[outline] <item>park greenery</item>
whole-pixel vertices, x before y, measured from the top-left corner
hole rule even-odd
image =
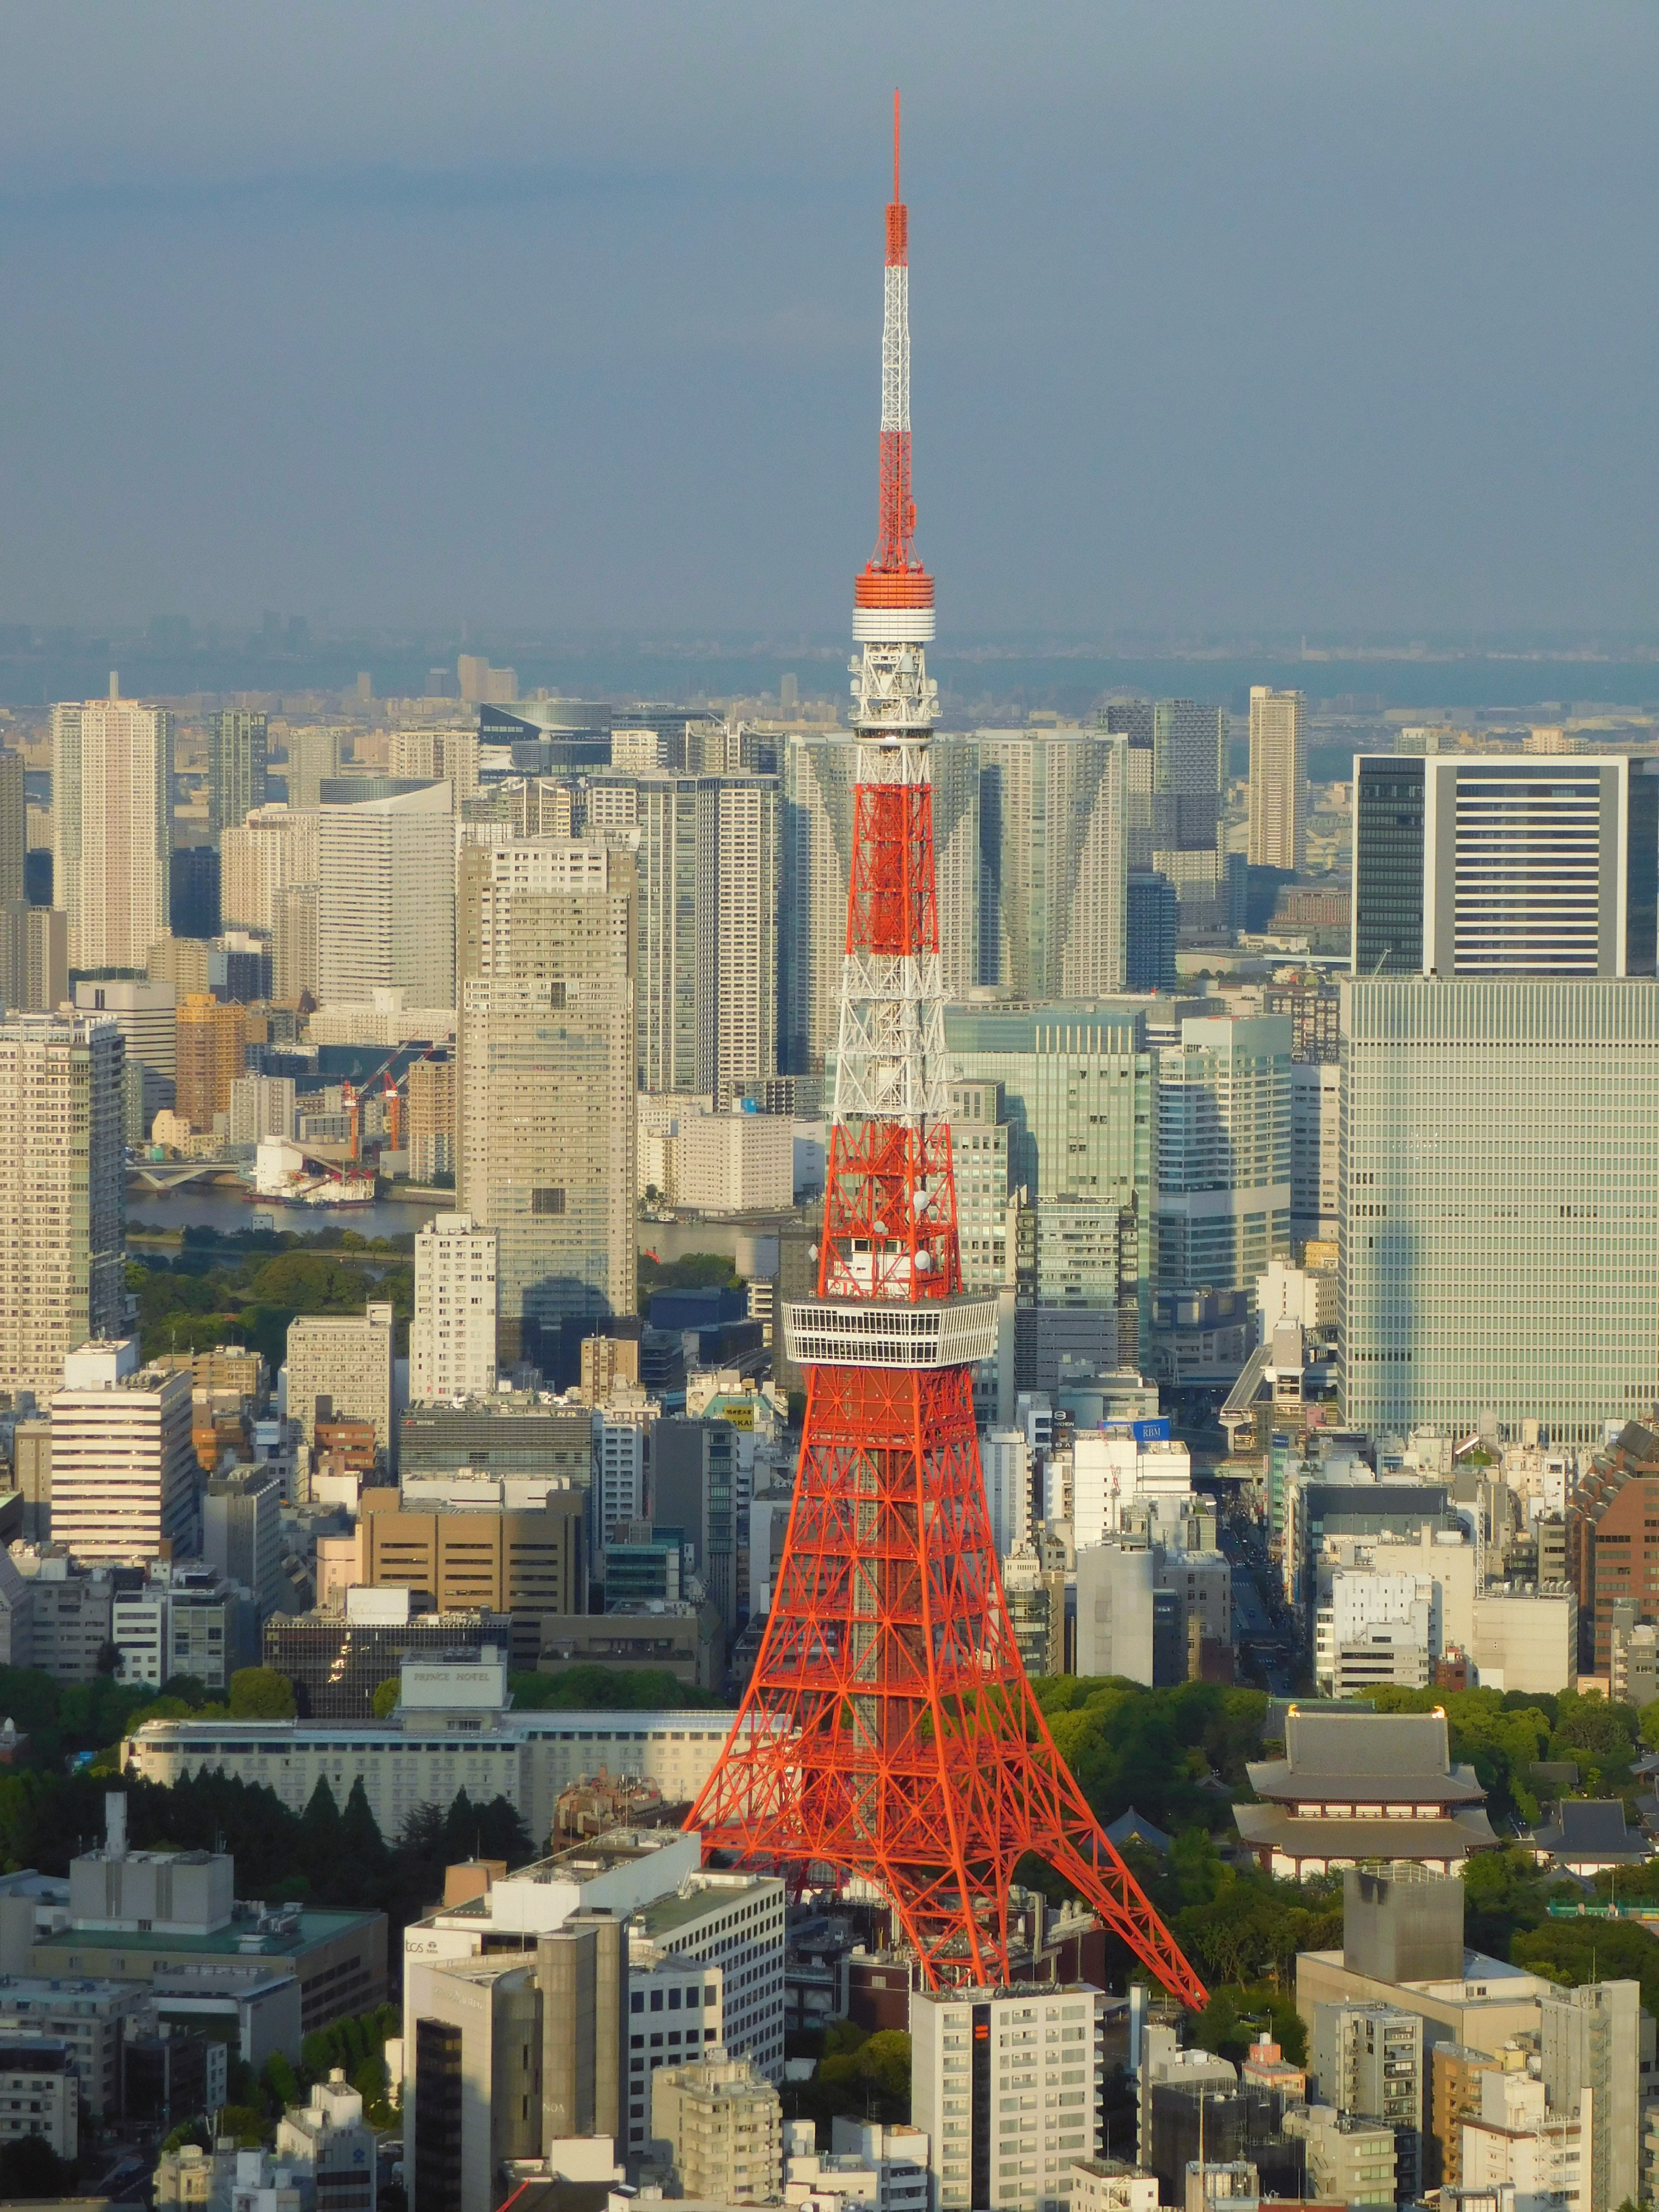
[[[637,1310],[641,1316],[648,1317],[651,1295],[655,1291],[678,1289],[736,1286],[739,1280],[733,1259],[725,1254],[692,1253],[665,1262],[647,1250],[638,1255],[637,1285]]]
[[[303,1237],[290,1231],[247,1231],[228,1236],[210,1229],[187,1227],[175,1249],[149,1241],[141,1221],[130,1224],[125,1287],[137,1299],[143,1356],[198,1351],[232,1342],[260,1352],[274,1372],[284,1357],[288,1326],[297,1315],[359,1312],[371,1297],[392,1303],[403,1341],[413,1302],[413,1236],[368,1239],[349,1230],[330,1228]]]
[[[399,2033],[401,2016],[398,2006],[388,2002],[369,2012],[339,2019],[304,2036],[298,2067],[280,2052],[272,2053],[259,2073],[233,2054],[228,2065],[229,2100],[216,2115],[219,2136],[233,2137],[240,2147],[251,2148],[270,2142],[284,2109],[305,2103],[313,2085],[337,2068],[363,2098],[365,2117],[375,2128],[390,2128],[399,2116],[400,2087],[391,2081],[385,2058],[385,2042]],[[205,2150],[213,2148],[205,2118],[198,2118],[175,2128],[162,2146],[171,2151],[191,2142]]]

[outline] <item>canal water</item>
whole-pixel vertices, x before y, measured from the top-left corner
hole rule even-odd
[[[453,1196],[412,1200],[380,1199],[367,1206],[337,1207],[311,1206],[267,1206],[250,1202],[233,1189],[190,1187],[162,1194],[130,1184],[127,1200],[128,1219],[155,1228],[178,1231],[189,1227],[210,1227],[225,1235],[249,1230],[270,1218],[278,1231],[312,1235],[328,1227],[350,1231],[366,1238],[413,1234],[437,1212],[453,1209]]]

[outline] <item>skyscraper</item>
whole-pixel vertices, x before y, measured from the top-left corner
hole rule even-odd
[[[198,1133],[212,1133],[217,1115],[228,1112],[233,1085],[244,1074],[247,1011],[242,1004],[221,1001],[208,993],[185,994],[176,1012],[175,1048],[176,1112]]]
[[[981,982],[994,984],[1024,1001],[1094,997],[1123,989],[1125,975],[1127,789],[1127,740],[1096,729],[977,732],[981,849],[988,862],[981,884]]]
[[[231,708],[207,716],[210,770],[209,807],[210,833],[216,838],[241,823],[251,811],[266,804],[267,720],[264,713]]]
[[[325,726],[313,726],[289,730],[287,744],[286,799],[291,808],[316,808],[320,803],[320,787],[323,781],[339,777],[341,730]]]
[[[738,1088],[768,1079],[776,1071],[779,866],[777,779],[753,775],[693,775],[648,770],[595,776],[586,791],[587,828],[595,835],[613,834],[635,844],[638,884],[636,986],[639,1085],[646,1091],[706,1093],[723,1106]]]
[[[1656,920],[1659,916],[1659,762],[1582,755],[1567,760],[1460,754],[1431,757],[1356,756],[1352,967],[1358,977],[1379,974],[1654,975]]]
[[[212,845],[175,847],[170,856],[169,923],[173,936],[206,939],[218,936],[221,930],[221,854]]]
[[[600,841],[544,839],[461,850],[457,981],[459,1008],[457,1184],[459,1208],[499,1231],[499,1341],[504,1363],[525,1358],[550,1369],[577,1358],[585,1322],[635,1310],[635,1068],[634,857]]]
[[[279,1002],[294,1004],[308,994],[315,1002],[319,993],[318,921],[319,891],[315,884],[294,884],[279,890],[273,900],[272,945],[272,997]]]
[[[27,809],[24,758],[21,751],[0,749],[0,909],[25,899],[25,860],[27,843]]]
[[[434,782],[390,796],[321,804],[319,821],[318,933],[319,998],[321,1003],[368,1003],[375,989],[402,988],[410,1006],[444,1006],[452,1004],[454,971],[454,832],[452,793],[447,782]]]
[[[166,710],[119,699],[113,677],[109,699],[57,705],[52,714],[53,896],[69,917],[70,968],[144,969],[152,944],[169,933],[171,778],[173,717]]]
[[[1435,1422],[1464,1435],[1489,1417],[1501,1437],[1518,1437],[1523,1419],[1540,1420],[1555,1444],[1600,1442],[1606,1420],[1646,1413],[1659,1399],[1659,1273],[1654,1264],[1652,1224],[1659,1209],[1659,985],[1648,980],[1358,977],[1343,986],[1340,1256],[1346,1419],[1373,1432]]]
[[[255,808],[241,825],[226,830],[222,842],[222,913],[225,927],[270,931],[274,928],[276,896],[289,884],[316,884],[319,872],[319,811],[275,803]]]
[[[1162,1293],[1206,1289],[1249,1291],[1270,1260],[1290,1255],[1291,1192],[1291,1024],[1287,1016],[1188,1018],[1181,1022],[1179,1048],[1158,1053],[1157,1082],[1158,1288]]]
[[[127,1143],[136,1146],[146,1141],[156,1112],[173,1108],[176,1097],[176,988],[172,982],[143,981],[79,981],[75,991],[76,1012],[91,1017],[104,1016],[112,1023],[123,1040],[124,1120]]]
[[[66,1353],[90,1338],[118,1334],[124,1314],[123,1258],[125,1200],[122,1119],[122,1042],[112,1021],[43,1014],[15,1015],[0,1023],[0,1389],[32,1389],[42,1399],[58,1385]]]
[[[1298,872],[1304,864],[1307,787],[1304,694],[1254,685],[1250,691],[1249,864]]]

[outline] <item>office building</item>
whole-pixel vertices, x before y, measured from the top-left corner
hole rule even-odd
[[[275,1614],[263,1624],[264,1662],[294,1682],[298,1704],[310,1723],[326,1725],[368,1721],[373,1717],[374,1692],[382,1683],[397,1676],[404,1661],[477,1661],[486,1650],[500,1655],[510,1648],[512,1623],[508,1615],[471,1612],[447,1615],[422,1611],[405,1590],[375,1591],[362,1586],[356,1535],[337,1540],[347,1547],[341,1566],[341,1591],[308,1614]],[[323,1738],[319,1754],[326,1768],[329,1742]]]
[[[1015,1000],[1040,1001],[1095,998],[1124,988],[1127,920],[1127,741],[1095,729],[978,731],[980,841],[993,866],[981,876],[979,983],[994,985]],[[947,973],[944,988],[951,996],[961,996]]]
[[[691,1110],[679,1116],[674,1152],[674,1193],[677,1204],[690,1211],[717,1213],[787,1210],[793,1203],[794,1127],[791,1117],[739,1110],[710,1114]]]
[[[202,1502],[202,1558],[219,1577],[251,1593],[261,1616],[275,1609],[283,1592],[281,1563],[283,1543],[281,1521],[282,1490],[276,1469],[255,1465],[208,1480]]]
[[[175,1111],[198,1133],[213,1133],[218,1115],[228,1114],[233,1087],[245,1073],[247,1026],[246,1006],[234,1001],[223,1002],[206,993],[190,993],[177,1007],[175,1021]]]
[[[580,1486],[590,1480],[592,1445],[591,1415],[586,1407],[550,1402],[534,1393],[501,1391],[491,1397],[459,1405],[453,1403],[416,1405],[404,1411],[400,1422],[399,1467],[404,1480],[470,1471],[478,1477],[550,1481],[561,1486]]]
[[[458,978],[460,1029],[457,1089],[458,1206],[498,1231],[499,1343],[504,1362],[525,1358],[554,1373],[575,1365],[588,1322],[635,1310],[634,869],[632,857],[599,842],[546,840],[462,850]],[[567,1356],[562,1344],[568,1326],[575,1332]]]
[[[708,2056],[661,2069],[651,2077],[651,2137],[666,2145],[680,2195],[727,2205],[769,2203],[780,2198],[782,2185],[782,2124],[780,2094],[749,2060]]]
[[[434,1216],[416,1237],[415,1303],[410,1337],[410,1394],[413,1403],[487,1395],[495,1390],[496,1377],[496,1316],[497,1231],[476,1224],[469,1214],[444,1213]]]
[[[1642,2016],[1640,1984],[1620,1979],[1562,1989],[1547,1985],[1540,1997],[1540,2044],[1542,2081],[1550,2109],[1559,2115],[1583,2119],[1589,2136],[1587,2212],[1611,2212],[1638,2194]]]
[[[77,1015],[104,1018],[112,1023],[123,1042],[124,1127],[127,1143],[137,1146],[146,1140],[156,1113],[176,1105],[176,990],[173,983],[143,981],[76,982],[73,1000]]]
[[[380,1589],[407,1589],[421,1601],[421,1609],[448,1613],[481,1611],[514,1617],[515,1662],[533,1667],[539,1648],[538,1616],[573,1614],[584,1609],[586,1593],[585,1492],[549,1490],[540,1509],[513,1511],[487,1502],[425,1510],[398,1503],[397,1492],[369,1490],[363,1494],[359,1529],[362,1583]]]
[[[136,1340],[87,1341],[64,1358],[61,1386],[51,1389],[53,1534],[77,1560],[141,1564],[163,1555],[165,1547],[191,1549],[197,1524],[197,1468],[191,1443],[191,1385],[190,1375],[139,1366]]]
[[[277,2125],[275,2155],[311,2179],[318,2212],[376,2212],[377,2132],[364,2121],[362,2095],[348,2083],[342,2069],[331,2069],[326,2080],[313,2084],[307,2105],[288,2106]]]
[[[1171,992],[1179,985],[1176,961],[1180,915],[1179,897],[1170,879],[1155,870],[1130,871],[1126,884],[1125,988],[1133,993]]]
[[[1109,728],[1123,730],[1129,742],[1129,775],[1136,787],[1130,866],[1152,868],[1164,878],[1176,895],[1180,925],[1212,932],[1225,926],[1221,809],[1226,782],[1227,719],[1224,709],[1183,699],[1123,702],[1105,709]]]
[[[281,1003],[294,1004],[308,996],[315,1003],[319,988],[319,938],[318,934],[319,891],[315,884],[291,884],[276,893],[273,902],[272,945],[272,998]]]
[[[653,1516],[663,1524],[681,1529],[684,1553],[729,1632],[736,1632],[738,1606],[736,1553],[739,1525],[746,1527],[748,1500],[741,1496],[739,1433],[726,1421],[675,1419],[659,1420],[652,1432]]]
[[[1147,1048],[1143,1018],[1133,1009],[1085,1003],[1005,1008],[948,1006],[945,1036],[958,1084],[1000,1085],[1008,1190],[1024,1188],[1035,1212],[1033,1301],[1041,1306],[1119,1308],[1142,1328],[1150,1325],[1154,1172],[1154,1056]]]
[[[315,809],[301,809],[279,803],[260,804],[240,825],[226,830],[222,846],[221,909],[226,926],[270,933],[275,929],[279,894],[290,885],[315,885],[319,878],[319,812]]]
[[[933,2201],[939,2212],[1019,2208],[1018,2212],[1060,2212],[1069,2198],[1072,2161],[1092,2154],[1099,2142],[1103,1997],[1087,1984],[1064,1984],[1014,1990],[963,1987],[916,1991],[911,1996],[912,2123],[929,2141]]]
[[[246,1587],[228,1580],[212,1565],[162,1559],[155,1563],[141,1584],[113,1591],[110,1638],[119,1654],[122,1680],[158,1689],[173,1675],[191,1676],[216,1697],[223,1698],[237,1669],[258,1664],[259,1650],[258,1605]]]
[[[780,1018],[781,1063],[789,1072],[817,1073],[835,1050],[846,933],[857,747],[849,733],[788,737],[783,747],[781,936],[781,1004]],[[977,745],[972,738],[935,734],[930,744],[940,961],[946,994],[964,999],[981,977],[980,768]]]
[[[1499,1440],[1518,1438],[1522,1420],[1540,1420],[1556,1445],[1599,1443],[1606,1421],[1659,1402],[1659,1280],[1650,1263],[1650,1225],[1659,1194],[1659,988],[1651,981],[1375,978],[1345,984],[1340,1234],[1345,1419],[1372,1432],[1436,1424],[1462,1432],[1495,1420]]]
[[[763,1081],[775,1073],[778,1021],[779,792],[772,776],[612,773],[594,777],[586,791],[587,832],[629,842],[635,858],[637,1085],[643,1091],[698,1093],[724,1105],[746,1085]]]
[[[1250,690],[1249,864],[1294,873],[1301,872],[1305,861],[1307,780],[1304,694],[1255,685]]]
[[[267,718],[262,711],[229,708],[206,716],[209,754],[209,819],[210,834],[216,840],[240,827],[253,810],[264,807],[267,793]]]
[[[14,902],[0,908],[0,1005],[9,1011],[54,1012],[69,996],[68,917],[61,909]]]
[[[1429,974],[1449,975],[1653,976],[1659,900],[1659,763],[1612,756],[1555,760],[1459,754],[1441,757],[1356,757],[1352,944],[1353,975]]]
[[[169,857],[169,926],[173,937],[204,939],[216,938],[221,931],[221,870],[219,852],[210,845],[175,846]]]
[[[454,1003],[454,833],[452,794],[448,783],[418,784],[383,796],[353,799],[349,779],[327,783],[318,815],[318,996],[320,1002],[370,1003],[377,989],[403,989],[410,1005],[444,1006]]]
[[[1341,1072],[1340,1064],[1292,1057],[1290,1071],[1291,1153],[1291,1243],[1297,1249],[1310,1240],[1337,1242],[1340,1233],[1341,1109]]]
[[[52,712],[53,901],[67,915],[70,968],[143,970],[151,945],[169,930],[173,715],[166,710],[119,699],[112,677],[109,699],[56,705]]]
[[[0,1021],[0,1389],[46,1396],[60,1384],[66,1354],[90,1338],[115,1335],[124,1319],[125,1191],[122,1114],[122,1042],[113,1023],[100,1017],[27,1014]]]
[[[1158,1290],[1176,1295],[1200,1290],[1250,1290],[1270,1261],[1289,1257],[1291,1240],[1291,1024],[1284,1017],[1182,1018],[1178,1048],[1158,1054]]]
[[[369,1303],[362,1316],[301,1316],[290,1323],[287,1339],[287,1418],[299,1422],[305,1443],[313,1443],[317,1420],[354,1419],[373,1422],[377,1449],[385,1453],[388,1467],[395,1463],[396,1437],[393,1425],[393,1361],[395,1334],[393,1310],[390,1304]]]

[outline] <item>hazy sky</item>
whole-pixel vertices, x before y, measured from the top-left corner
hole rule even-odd
[[[1017,5],[619,0],[0,0],[0,621],[255,617],[264,606],[346,619],[834,632],[873,538],[882,237],[891,85],[906,94],[919,534],[948,630],[1488,629],[1502,625],[1659,627],[1658,9],[1591,0],[1193,0]]]

